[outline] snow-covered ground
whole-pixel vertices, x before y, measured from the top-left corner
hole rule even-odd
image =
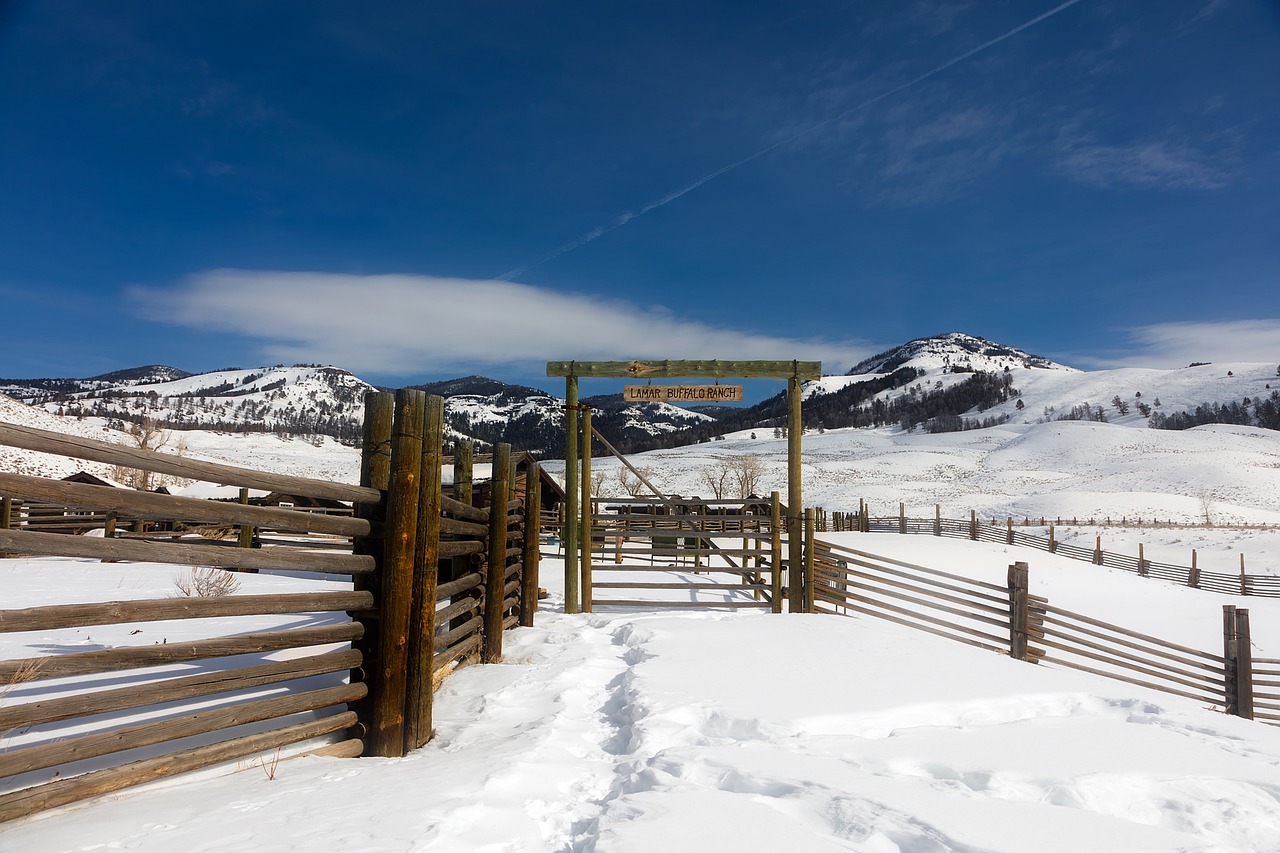
[[[298,758],[280,764],[273,778],[249,761],[244,772],[194,774],[0,826],[0,851],[563,851],[736,850],[981,851],[1280,851],[1280,729],[1228,717],[1194,702],[1080,673],[1033,666],[872,619],[691,610],[673,614],[635,610],[564,615],[559,564],[546,561],[542,581],[553,592],[534,628],[509,632],[504,664],[466,669],[450,677],[437,697],[434,742],[402,760]],[[1178,432],[1146,430],[1134,423],[1038,422],[1042,406],[1070,405],[1064,371],[1018,371],[1029,422],[939,437],[888,430],[844,430],[804,436],[805,504],[848,510],[867,498],[874,514],[931,516],[936,503],[946,516],[1152,518],[1216,524],[1197,528],[1058,528],[1058,538],[1130,553],[1142,542],[1150,559],[1185,563],[1197,548],[1202,570],[1232,571],[1245,552],[1250,573],[1280,569],[1280,433],[1223,425]],[[1280,600],[1235,598],[1197,591],[1016,547],[922,536],[827,534],[887,556],[1001,582],[1008,563],[1023,559],[1031,566],[1031,591],[1065,608],[1208,651],[1222,647],[1221,606],[1229,602],[1250,609],[1255,656],[1280,658]],[[175,567],[45,559],[0,559],[0,608],[166,595],[174,588]],[[359,454],[341,445],[195,432],[183,435],[191,455],[301,475],[354,481]],[[632,458],[668,491],[711,497],[700,472],[733,456],[757,456],[763,470],[756,492],[785,491],[786,443],[762,432]],[[226,626],[195,621],[0,635],[2,658],[224,633]],[[1172,407],[1176,392],[1112,370],[1093,396],[1124,386]],[[0,448],[0,468],[65,476],[50,458]],[[0,399],[0,419],[53,429],[48,417]],[[263,574],[242,576],[244,594],[309,583]],[[596,459],[606,493],[621,494],[613,460]],[[1188,401],[1229,366],[1188,378]],[[32,700],[35,682],[15,688],[0,703]],[[241,629],[262,631],[282,618],[253,617]],[[71,421],[82,435],[102,435],[102,423]],[[14,746],[40,734],[4,734]],[[1254,382],[1246,365],[1232,379]]]
[[[503,664],[465,669],[449,678],[436,698],[436,739],[403,760],[298,758],[280,764],[273,777],[247,761],[243,773],[183,777],[0,827],[0,849],[33,853],[119,849],[150,851],[632,851],[672,850],[1045,851],[1266,851],[1280,849],[1280,729],[1225,716],[1186,700],[1083,674],[1025,664],[873,619],[692,610],[672,615],[637,610],[571,616],[563,614],[559,562],[547,560],[542,579],[553,591],[534,628],[509,632]],[[1280,602],[1225,598],[1001,545],[884,534],[841,534],[868,550],[995,579],[1016,558],[1031,562],[1032,591],[1065,606],[1212,651],[1221,641],[1220,606],[1229,601],[1251,608],[1257,655],[1280,655]],[[118,576],[112,597],[146,596],[171,583],[172,568],[41,561],[5,561],[3,583],[23,604],[60,599],[65,580],[90,578],[99,594]],[[95,627],[93,642],[114,642]]]

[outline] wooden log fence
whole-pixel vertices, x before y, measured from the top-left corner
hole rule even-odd
[[[216,634],[226,618],[298,615],[293,627],[247,633],[231,630],[209,638],[0,660],[0,684],[8,693],[0,714],[0,735],[9,740],[0,756],[0,822],[163,777],[287,748],[343,756],[404,754],[430,739],[432,692],[446,674],[470,662],[500,660],[504,630],[531,623],[537,604],[538,525],[536,467],[525,479],[527,494],[514,495],[507,465],[495,461],[495,509],[441,493],[442,400],[417,390],[368,395],[360,486],[284,476],[142,451],[0,423],[0,444],[232,485],[351,502],[354,511],[329,513],[194,499],[0,473],[0,553],[168,563],[211,571],[288,571],[351,579],[351,591],[175,597],[0,610],[0,634],[200,619]],[[174,520],[230,528],[226,543],[187,538],[182,530],[153,530],[131,537],[128,528],[143,523],[174,526]],[[120,686],[41,698],[57,680],[115,672]],[[114,535],[88,538],[53,531],[92,524]],[[280,544],[261,547],[263,530],[277,532]],[[76,735],[62,737],[67,721],[75,721]],[[509,459],[509,446],[498,445],[496,456]],[[248,529],[255,547],[242,547]]]
[[[1011,565],[1003,586],[814,539],[816,612],[877,618],[1029,662],[1077,670],[1187,698],[1237,716],[1280,726],[1280,659],[1253,658],[1247,610],[1228,605],[1223,607],[1224,653],[1189,647],[1053,605],[1048,599],[1031,593],[1027,563]]]
[[[1186,566],[1148,559],[1141,544],[1137,555],[1129,555],[1105,549],[1099,534],[1093,548],[1059,542],[1056,529],[1065,525],[1062,519],[1040,519],[1038,526],[1047,527],[1047,536],[1032,535],[1021,529],[1011,516],[1002,521],[981,519],[972,511],[969,519],[943,519],[937,506],[933,518],[908,518],[902,504],[897,515],[872,517],[864,501],[856,513],[819,511],[818,531],[823,532],[871,532],[942,536],[1023,546],[1148,577],[1219,593],[1265,597],[1280,597],[1280,576],[1245,572],[1244,555],[1240,556],[1240,571],[1230,572],[1206,571],[1199,566],[1196,552],[1192,550],[1190,566]],[[1081,523],[1094,524],[1094,520],[1067,519],[1065,526],[1075,526]],[[1030,526],[1036,519],[1024,519],[1022,527]]]

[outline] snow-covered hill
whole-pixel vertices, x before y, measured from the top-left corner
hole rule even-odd
[[[929,370],[954,368],[959,371],[968,372],[980,371],[995,372],[1018,368],[1039,369],[1075,372],[1074,369],[1042,357],[1029,354],[1017,348],[959,332],[952,332],[947,334],[915,339],[862,361],[849,371],[850,375],[880,374],[889,373],[903,366],[913,366]]]

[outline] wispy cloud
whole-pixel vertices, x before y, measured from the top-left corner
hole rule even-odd
[[[401,275],[368,276],[302,272],[215,270],[192,276],[170,291],[133,287],[128,293],[138,313],[149,319],[206,331],[223,332],[261,341],[260,355],[270,362],[326,362],[359,372],[399,375],[483,369],[488,366],[521,365],[531,369],[553,359],[605,360],[643,358],[822,360],[828,371],[841,372],[874,350],[863,342],[777,337],[713,325],[701,317],[682,315],[679,311],[552,291],[516,283]]]
[[[1128,353],[1091,366],[1104,367],[1141,367],[1172,368],[1185,366],[1194,362],[1280,362],[1280,318],[1206,322],[1172,322],[1135,327],[1128,330],[1128,337],[1132,344]]]
[[[1175,190],[1213,190],[1225,186],[1230,178],[1225,159],[1187,142],[1168,139],[1150,139],[1121,144],[1104,144],[1089,138],[1060,140],[1058,166],[1065,175],[1079,182],[1099,187],[1134,186],[1152,189]],[[1233,155],[1227,151],[1225,157],[1228,162]]]

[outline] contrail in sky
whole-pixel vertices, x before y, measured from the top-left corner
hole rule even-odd
[[[600,226],[534,260],[517,267],[497,277],[498,280],[510,280],[533,268],[589,243],[658,208],[670,203],[722,175],[756,160],[782,147],[832,124],[855,112],[864,109],[928,79],[985,50],[1006,40],[1080,2],[1080,0],[1067,0],[1061,4],[982,44],[900,85],[797,132],[748,156],[724,166],[685,186],[644,205],[636,212],[624,212],[607,224]]]

